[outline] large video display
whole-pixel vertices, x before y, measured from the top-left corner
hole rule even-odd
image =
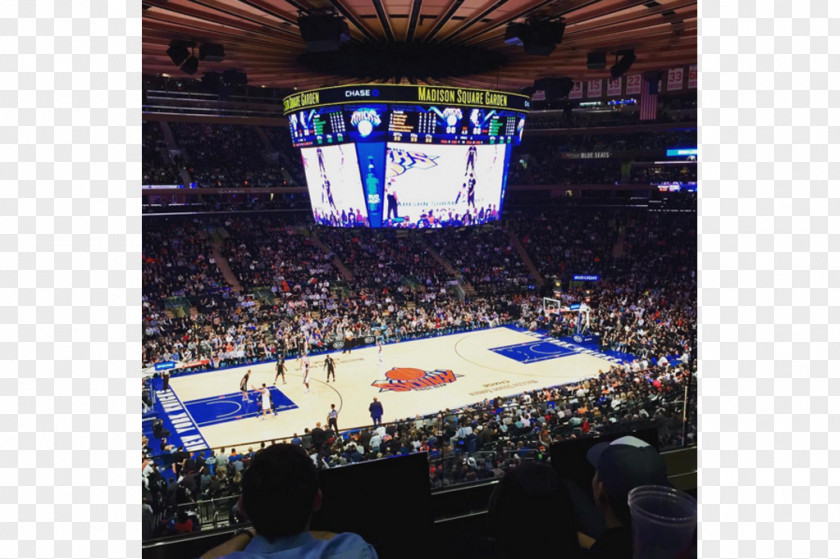
[[[355,144],[340,144],[336,145],[307,148],[301,149],[308,189],[315,221],[319,224],[337,227],[357,227],[370,226],[359,169]]]
[[[427,86],[358,84],[323,88],[296,93],[284,98],[284,113],[288,119],[293,145],[301,149],[314,218],[317,224],[339,227],[357,227],[430,228],[473,225],[499,220],[502,211],[507,170],[512,147],[520,144],[529,107],[529,98],[520,94],[488,90]]]
[[[385,185],[383,203],[383,227],[399,227],[420,228],[471,225],[499,220],[506,160],[507,145],[456,145],[387,143]]]

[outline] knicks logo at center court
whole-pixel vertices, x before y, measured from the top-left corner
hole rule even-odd
[[[373,382],[372,386],[379,388],[380,392],[385,391],[410,391],[423,390],[442,387],[444,385],[453,383],[461,375],[456,375],[450,370],[441,370],[427,371],[415,368],[393,368],[384,374],[386,379]]]

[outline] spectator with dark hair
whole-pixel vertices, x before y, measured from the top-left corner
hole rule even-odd
[[[254,458],[250,467],[244,475],[240,508],[253,524],[253,529],[240,534],[202,555],[202,559],[225,557],[232,559],[265,558],[275,559],[296,557],[329,558],[377,558],[373,547],[356,534],[350,533],[334,534],[330,540],[316,539],[309,531],[309,525],[312,514],[320,509],[322,500],[317,470],[305,451],[295,445],[277,444],[260,451]]]
[[[524,462],[519,466],[508,471],[493,491],[488,504],[489,528],[493,539],[468,542],[475,553],[487,558],[550,557],[561,559],[583,557],[579,546],[572,503],[563,482],[556,470],[547,464],[535,462]]]
[[[592,482],[593,497],[595,505],[603,515],[607,530],[598,536],[590,551],[595,557],[607,559],[633,558],[633,546],[630,509],[628,503],[628,495],[632,489],[644,485],[661,485],[670,487],[664,461],[656,449],[636,437],[625,436],[608,443],[600,443],[592,447],[587,454],[587,460],[597,469]]]

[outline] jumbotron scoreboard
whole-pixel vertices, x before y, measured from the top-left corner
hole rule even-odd
[[[297,93],[284,98],[284,113],[287,117],[293,145],[301,150],[314,217],[317,223],[337,227],[385,227],[418,228],[472,225],[497,220],[501,213],[511,146],[521,143],[530,98],[520,94],[487,90],[424,86],[372,85],[368,84],[326,88]]]

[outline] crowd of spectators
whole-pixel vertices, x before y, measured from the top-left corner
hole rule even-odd
[[[172,122],[170,124],[177,146],[183,150],[183,160],[190,175],[198,187],[267,187],[284,186],[286,181],[281,170],[281,164],[269,161],[266,150],[255,128],[251,126],[216,124],[203,124]]]
[[[159,184],[177,184],[180,180],[174,165],[166,161],[164,154],[167,147],[158,122],[148,121],[143,123],[142,160],[142,185]]]
[[[351,331],[356,338],[372,333],[392,339],[422,336],[448,329],[514,324],[527,329],[543,328],[558,337],[575,333],[577,315],[544,316],[537,295],[505,294],[497,286],[532,281],[502,226],[440,231],[423,238],[423,232],[319,230],[321,240],[342,259],[355,278],[352,297],[338,286],[344,282],[331,262],[332,254],[318,249],[303,218],[234,215],[196,220],[158,217],[144,224],[144,364],[159,360],[210,357],[218,363],[267,360],[283,349],[293,348],[302,334],[314,349]],[[513,228],[542,273],[603,273],[605,277],[596,287],[567,289],[565,299],[587,302],[593,310],[585,329],[600,336],[602,349],[636,356],[623,365],[615,365],[587,380],[502,398],[493,398],[423,417],[399,419],[378,428],[335,433],[319,425],[309,427],[290,441],[303,447],[320,469],[414,452],[427,452],[432,460],[431,483],[434,488],[498,477],[525,461],[546,461],[551,443],[654,425],[664,447],[695,443],[696,283],[693,250],[697,238],[694,222],[680,213],[585,211],[514,212],[504,226]],[[144,462],[144,498],[155,535],[198,529],[197,500],[230,496],[231,520],[236,521],[235,496],[256,447],[240,453],[192,453],[169,447],[163,438],[146,441],[148,456],[159,456]],[[477,296],[462,301],[445,288],[446,275],[423,247],[429,242],[456,266],[477,289]],[[233,293],[212,261],[211,235],[224,236],[224,253],[245,291]],[[186,296],[195,305],[196,315],[171,318],[164,313],[164,298]],[[265,286],[272,290],[275,300],[259,302],[250,290]],[[682,421],[688,392],[688,429]]]
[[[636,164],[631,167],[630,174],[630,183],[655,184],[670,182],[697,182],[697,163],[679,163],[677,164]]]
[[[564,159],[560,151],[550,145],[545,145],[541,147],[523,148],[512,155],[508,173],[508,184],[542,185],[546,184],[559,185],[607,184],[618,184],[621,180],[621,161],[614,159],[594,159],[590,160]]]
[[[306,181],[300,149],[293,146],[289,129],[285,127],[265,126],[261,128],[263,129],[271,144],[272,148],[278,152],[281,163],[287,171],[293,180],[293,184],[301,185],[305,185]]]
[[[517,317],[519,308],[512,298],[486,294],[461,302],[445,284],[449,277],[428,254],[416,238],[389,231],[358,230],[353,238],[328,231],[324,239],[339,254],[356,279],[352,288],[339,289],[340,274],[332,267],[330,253],[321,253],[308,237],[307,227],[295,230],[297,218],[281,218],[276,215],[265,217],[230,216],[204,220],[206,228],[225,238],[224,251],[232,270],[245,290],[236,293],[226,284],[214,262],[206,231],[202,234],[193,222],[171,218],[156,218],[147,241],[144,292],[144,365],[149,366],[159,360],[181,360],[186,355],[214,360],[217,365],[271,358],[279,350],[297,347],[297,338],[302,335],[316,351],[349,334],[356,339],[374,334],[390,339],[420,336],[430,332],[497,325]],[[166,297],[187,297],[192,315],[171,317],[165,311]],[[268,289],[273,297],[261,300],[252,291],[260,286]],[[414,302],[410,309],[403,303]]]
[[[596,378],[508,396],[486,399],[458,409],[446,409],[434,414],[402,419],[374,427],[337,432],[319,423],[284,440],[304,448],[319,470],[417,452],[426,452],[431,460],[430,479],[432,487],[438,489],[464,483],[503,477],[507,472],[523,463],[548,461],[551,444],[583,437],[602,436],[650,427],[658,428],[662,449],[696,443],[696,414],[690,414],[688,428],[684,429],[683,417],[686,389],[690,389],[690,399],[696,396],[696,362],[686,351],[676,359],[670,360],[665,353],[601,370]],[[265,447],[266,442],[238,451],[234,448],[189,453],[182,448],[172,448],[158,455],[158,461],[173,472],[160,472],[155,460],[144,461],[144,499],[158,519],[157,535],[181,531],[185,516],[191,518],[188,529],[198,530],[195,503],[200,500],[234,497],[241,491],[242,476],[256,452]],[[237,512],[232,500],[227,502],[231,521],[237,521]]]
[[[332,265],[332,254],[318,248],[303,222],[284,221],[276,216],[229,217],[204,224],[226,234],[224,255],[245,291],[234,294],[215,265],[206,233],[193,222],[170,219],[149,221],[144,248],[144,296],[147,364],[167,353],[182,355],[184,344],[205,348],[204,357],[270,358],[278,343],[288,344],[291,333],[302,332],[315,349],[344,337],[348,329],[356,336],[376,331],[391,337],[476,323],[499,323],[503,316],[514,317],[509,300],[496,300],[501,294],[522,295],[535,281],[512,246],[507,231],[500,226],[438,231],[429,242],[476,290],[478,298],[461,302],[449,284],[454,279],[430,256],[417,232],[357,230],[351,236],[337,230],[322,230],[322,240],[335,252],[354,277],[351,289]],[[607,294],[616,281],[616,298],[626,300],[628,284],[639,290],[660,288],[670,277],[695,282],[688,246],[694,242],[695,228],[680,223],[684,216],[665,212],[610,213],[606,209],[570,212],[548,210],[540,213],[512,212],[507,226],[516,233],[541,275],[550,280],[576,274],[602,274],[605,282],[599,285],[599,293]],[[197,317],[165,317],[165,298],[186,297],[195,309]],[[675,299],[650,302],[649,316],[675,306]],[[254,300],[253,289],[263,287],[273,295],[266,301]],[[690,293],[678,302],[691,306]],[[615,349],[635,353],[620,343]],[[659,249],[653,254],[645,253],[652,245]],[[492,306],[501,302],[503,313]]]
[[[531,151],[544,145],[548,149],[563,152],[609,152],[647,150],[663,150],[676,147],[693,147],[697,145],[697,128],[688,128],[677,130],[635,133],[631,135],[618,133],[608,134],[572,134],[549,136],[539,136],[527,137],[523,142],[524,149]]]
[[[190,316],[178,316],[167,310],[167,303],[177,307],[180,300],[186,299],[200,306],[206,305],[209,298],[223,294],[227,295],[230,289],[216,264],[204,223],[197,220],[179,220],[176,226],[170,219],[144,220],[142,266],[143,284],[142,304],[143,312],[143,363],[154,363],[166,356],[176,359],[196,355],[196,343],[187,333],[195,328]]]
[[[618,227],[620,216],[630,210],[625,209],[620,212],[606,209],[594,209],[574,211],[563,209],[549,209],[537,212],[511,209],[507,213],[504,226],[514,231],[543,278],[562,277],[571,274],[603,274],[610,264],[612,251],[618,237]]]
[[[268,187],[306,184],[299,149],[292,146],[287,128],[262,127],[269,142],[269,149],[264,145],[255,127],[238,125],[170,123],[177,146],[184,151],[174,164],[166,162],[160,152],[165,146],[159,124],[147,121],[144,125],[143,157],[143,184],[177,184],[184,181],[177,172],[179,167],[186,168],[197,187]],[[514,150],[509,169],[508,183],[513,184],[616,184],[622,181],[622,162],[617,159],[580,160],[567,158],[567,154],[586,152],[614,152],[628,150],[660,150],[668,147],[696,145],[696,129],[632,134],[567,135],[551,137],[533,136]],[[692,166],[633,165],[629,182],[644,184],[676,180],[696,181],[696,168]]]
[[[440,295],[440,287],[444,286],[447,275],[428,252],[421,240],[422,232],[408,231],[358,229],[350,233],[334,229],[324,229],[320,234],[321,239],[335,252],[354,277],[354,283],[365,298],[382,295],[391,296],[398,304],[418,297],[435,298]]]
[[[325,253],[311,241],[308,230],[302,222],[272,215],[259,215],[249,219],[227,218],[222,225],[228,234],[224,251],[227,260],[242,286],[247,290],[257,287],[268,287],[275,293],[297,295],[306,300],[316,300],[320,297],[312,289],[318,292],[329,287],[329,281],[335,279],[336,275],[331,263],[331,255]]]
[[[627,107],[616,107],[610,110],[590,111],[579,109],[565,101],[558,104],[550,103],[546,108],[548,112],[533,111],[526,120],[526,134],[528,128],[550,129],[633,125],[640,123],[638,110]],[[542,107],[538,105],[538,109]]]
[[[437,233],[434,237],[433,245],[437,252],[460,272],[466,281],[481,293],[503,293],[510,292],[519,293],[535,285],[535,279],[513,247],[508,233],[499,223],[461,230],[444,230]]]

